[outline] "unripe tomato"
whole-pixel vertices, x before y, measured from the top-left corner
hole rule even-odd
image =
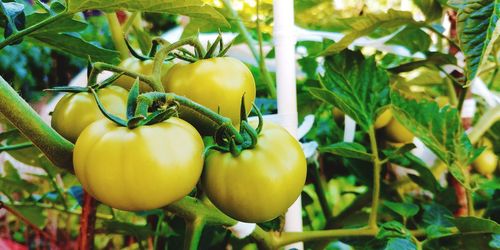
[[[126,69],[130,71],[146,75],[151,76],[153,72],[154,61],[150,60],[142,61],[134,57],[130,57],[122,61],[118,66]],[[128,90],[130,90],[133,85],[136,79],[129,76],[121,75],[114,83],[115,85],[120,86]],[[164,63],[162,69],[162,76],[161,80],[165,89],[165,83],[166,75],[168,71],[172,66],[172,63]],[[143,92],[152,91],[152,88],[144,82],[140,82],[140,91]]]
[[[408,143],[413,141],[414,135],[400,123],[395,119],[393,118],[387,125],[384,129],[389,141],[403,143]]]
[[[389,109],[387,109],[379,115],[376,120],[374,125],[375,129],[379,129],[388,125],[392,118],[392,111]]]
[[[482,153],[482,154],[477,157],[472,164],[475,170],[479,173],[483,175],[488,176],[494,173],[497,167],[498,163],[498,157],[493,151],[489,149],[485,149]]]
[[[438,96],[440,97],[436,97],[435,100],[438,104],[439,107],[442,108],[446,105],[450,103],[449,97],[445,96]]]
[[[240,221],[249,222],[262,222],[270,220],[286,212],[301,193],[306,177],[306,159],[299,143],[283,128],[270,122],[266,122],[261,133],[258,138],[258,142],[255,148],[243,150],[239,156],[235,157],[230,153],[222,153],[211,149],[205,160],[205,166],[202,178],[202,186],[208,197],[216,207],[229,216]]]
[[[82,131],[91,123],[104,117],[99,109],[92,93],[84,92],[78,93],[68,93],[58,102],[52,114],[51,125],[56,131],[71,142],[75,142]],[[98,89],[97,95],[107,111],[112,114],[125,119],[128,92],[123,88],[115,86],[110,86],[99,90]]]
[[[82,186],[87,192],[98,200],[114,208],[131,211],[155,209],[169,204],[187,195],[195,186],[200,177],[203,165],[203,157],[204,145],[201,137],[194,127],[179,118],[172,117],[165,121],[153,125],[143,126],[132,129],[121,127],[106,119],[99,120],[86,128],[78,139],[75,145],[73,159],[76,175]]]
[[[242,62],[236,59],[228,57],[217,57],[215,58],[205,59],[189,64],[175,64],[169,71],[166,78],[166,91],[174,93],[188,98],[226,117],[230,118],[233,124],[238,127],[240,122],[240,110],[242,97],[244,95],[247,114],[251,111],[253,103],[255,99],[256,91],[255,81],[251,72]],[[193,124],[204,133],[208,132],[205,127],[210,126],[210,121],[203,119],[190,110],[181,108],[179,113],[182,118]]]

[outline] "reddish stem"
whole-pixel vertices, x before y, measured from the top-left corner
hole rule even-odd
[[[96,216],[97,201],[91,196],[86,192],[84,192],[83,200],[82,213],[80,219],[80,235],[78,241],[78,250],[89,250],[93,249],[94,245],[95,226]]]
[[[49,240],[54,243],[56,243],[56,240],[54,236],[48,233],[41,229],[30,221],[23,215],[17,211],[6,205],[2,202],[0,200],[0,209],[3,208],[16,217],[21,221],[27,225],[45,238]]]

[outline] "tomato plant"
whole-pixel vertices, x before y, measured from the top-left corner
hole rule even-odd
[[[133,57],[130,57],[120,62],[118,66],[137,73],[147,75],[151,75],[153,72],[153,61],[149,60],[143,61]],[[123,75],[116,80],[115,84],[129,90],[132,86],[135,80],[135,79],[129,76]],[[163,63],[162,66],[162,76],[161,78],[165,88],[166,87],[165,82],[166,84],[166,76],[168,71],[172,65],[171,63]],[[141,82],[141,92],[150,91],[153,89],[143,82]]]
[[[58,102],[52,114],[52,118],[51,123],[52,127],[68,140],[75,142],[82,131],[93,122],[103,118],[104,117],[99,110],[92,94],[87,92],[81,92],[77,93],[68,93]],[[102,102],[105,108],[113,114],[121,117],[125,116],[127,96],[128,92],[123,88],[115,86],[109,86],[109,87],[98,90],[98,95]]]
[[[220,152],[213,150],[208,153],[202,179],[202,186],[208,197],[216,207],[231,217],[244,222],[265,222],[285,213],[287,209],[298,198],[304,184],[306,175],[306,163],[304,155],[299,143],[283,128],[267,121],[259,135],[257,143],[254,148],[243,150],[240,155],[235,157],[229,152]]]

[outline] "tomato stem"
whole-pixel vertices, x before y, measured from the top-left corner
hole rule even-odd
[[[186,221],[186,230],[184,242],[184,249],[187,250],[197,250],[201,237],[201,235],[205,226],[205,222],[203,218],[202,217],[198,217],[191,221],[187,220]]]
[[[94,79],[96,79],[97,76],[100,72],[105,71],[109,71],[118,73],[122,73],[133,78],[138,78],[143,82],[150,86],[153,90],[163,92],[163,87],[161,83],[161,80],[160,82],[156,82],[152,77],[148,76],[138,73],[130,71],[127,69],[113,65],[101,62],[97,62],[93,64],[93,69],[90,74],[89,76],[89,80]]]
[[[21,143],[12,145],[8,145],[2,146],[0,148],[0,153],[6,151],[10,151],[23,149],[28,148],[33,146],[34,145],[30,142],[25,142],[27,143]]]
[[[115,12],[111,12],[113,13],[106,13],[105,15],[107,19],[108,23],[111,33],[111,37],[115,47],[120,53],[120,58],[123,60],[129,57],[129,51],[124,41],[124,33],[121,25],[120,24]]]
[[[381,162],[379,158],[378,148],[375,133],[375,129],[373,123],[370,127],[368,132],[370,141],[371,149],[373,157],[374,172],[373,173],[373,187],[372,204],[368,222],[368,227],[373,229],[377,229],[377,219],[379,203],[380,189],[380,185],[381,177],[380,179],[381,171]]]

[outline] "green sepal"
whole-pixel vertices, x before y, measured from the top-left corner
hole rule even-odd
[[[263,126],[263,117],[262,113],[261,113],[259,108],[254,104],[256,103],[252,103],[253,109],[253,111],[257,114],[258,120],[258,124],[256,129],[257,134],[260,134],[262,130]]]
[[[96,101],[97,105],[104,116],[110,120],[121,126],[125,127],[127,126],[127,122],[120,118],[107,112],[104,107],[102,103],[101,103],[95,90],[91,88],[90,89],[91,93],[93,94]]]
[[[204,57],[206,59],[211,58],[219,45],[222,39],[222,35],[219,31],[219,34],[213,44],[210,45],[210,42],[208,47],[207,45],[208,50]]]
[[[130,90],[127,101],[127,119],[132,119],[135,115],[136,110],[137,106],[137,100],[140,93],[139,89],[140,83],[138,78],[137,77],[131,89]]]
[[[158,41],[159,40],[153,39],[152,42],[151,48],[149,54],[147,55],[151,58],[153,58],[156,54],[157,51],[160,44]]]
[[[124,38],[126,39],[124,39],[128,49],[133,57],[134,57],[142,61],[150,60],[150,58],[146,57],[142,55],[141,55],[133,49],[128,40],[128,39]]]
[[[48,89],[46,89],[43,91],[59,92],[79,93],[82,92],[89,92],[89,88],[88,87],[70,86],[59,86]]]
[[[229,49],[232,45],[234,41],[234,39],[232,40],[226,45],[224,49],[221,50],[217,56],[217,57],[221,57],[225,56]]]
[[[164,110],[158,110],[150,114],[142,123],[142,125],[150,125],[158,123],[164,121],[173,116],[177,116],[177,107],[173,106],[174,107],[170,107]]]
[[[244,121],[248,121],[245,105],[245,95],[244,93],[241,99],[240,108],[240,123],[242,123]],[[242,130],[240,126],[240,128],[240,133]]]
[[[101,89],[113,84],[115,81],[123,75],[124,75],[124,72],[120,72],[122,73],[116,73],[114,74],[110,77],[106,79],[102,82],[98,84],[90,86],[93,88],[96,89]]]

